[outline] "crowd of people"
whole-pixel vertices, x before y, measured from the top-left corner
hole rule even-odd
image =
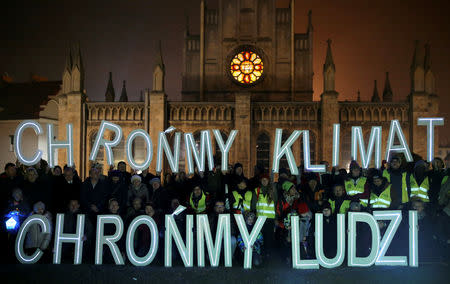
[[[281,167],[275,181],[275,175],[260,165],[255,166],[252,178],[245,177],[242,164],[238,163],[224,171],[217,165],[212,172],[196,172],[190,176],[181,171],[175,174],[167,173],[163,176],[147,171],[128,173],[126,162],[120,162],[104,176],[101,164],[92,164],[88,176],[83,182],[74,168],[68,166],[49,168],[45,160],[29,167],[8,162],[0,176],[1,194],[1,203],[4,220],[1,224],[2,245],[8,245],[7,262],[14,259],[14,242],[18,227],[10,228],[5,225],[8,217],[15,213],[19,218],[19,224],[32,214],[44,215],[53,225],[57,213],[64,213],[64,233],[76,233],[77,214],[86,214],[83,242],[83,262],[93,263],[96,221],[98,214],[115,214],[121,216],[126,228],[137,215],[148,215],[154,219],[159,229],[159,238],[164,238],[164,215],[173,213],[181,204],[188,209],[174,217],[181,235],[185,236],[185,214],[208,214],[212,236],[216,232],[219,215],[225,213],[242,214],[250,233],[258,216],[267,216],[266,221],[253,246],[253,265],[258,266],[270,259],[278,259],[283,263],[291,261],[291,216],[298,215],[300,222],[299,239],[301,243],[301,254],[303,258],[315,258],[314,237],[314,213],[323,213],[323,249],[326,257],[335,257],[337,244],[336,215],[351,212],[381,210],[418,210],[419,252],[420,257],[441,257],[448,260],[450,244],[450,154],[444,160],[437,158],[431,163],[418,159],[413,163],[408,163],[400,156],[394,156],[380,169],[362,169],[355,160],[350,163],[349,170],[332,168],[324,161],[326,172],[322,173],[305,172],[300,166],[298,175],[291,175],[288,169]],[[46,251],[47,261],[51,261],[52,236],[42,234],[37,225],[28,231],[24,244],[25,251],[33,252],[37,248]],[[406,216],[387,255],[408,255],[408,225]],[[144,256],[149,250],[151,237],[149,229],[143,225],[137,228],[134,243],[137,256]],[[371,243],[370,229],[359,223],[357,227],[357,256],[365,256],[369,254]],[[234,258],[241,259],[246,248],[236,223],[231,217],[232,250]],[[73,262],[74,245],[63,244],[63,261]],[[109,249],[103,249],[103,263],[114,262]],[[117,244],[125,257],[125,234]],[[114,234],[115,226],[105,225],[104,235]],[[382,234],[390,223],[379,221],[378,225]],[[173,258],[180,258],[174,248]]]

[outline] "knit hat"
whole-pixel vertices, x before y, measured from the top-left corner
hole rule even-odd
[[[415,169],[419,167],[425,167],[426,169],[426,164],[424,160],[420,160],[416,162],[414,166],[414,170]]]
[[[323,210],[328,208],[329,209],[331,210],[331,205],[328,201],[324,201],[321,207],[322,212]]]
[[[356,162],[358,161],[352,160],[349,167],[350,169],[350,170],[354,168],[360,169],[360,165]]]
[[[45,212],[45,204],[41,201],[39,201],[35,203],[33,207],[34,212],[37,212],[39,209],[43,209]]]
[[[294,184],[292,182],[286,181],[282,184],[282,189],[286,192],[290,190],[290,188],[294,186]]]
[[[394,160],[398,160],[396,161],[401,162],[401,158],[399,156],[395,155],[394,155],[393,156],[392,155],[390,159],[390,163]]]
[[[154,177],[156,178],[151,179],[149,183],[151,185],[156,182],[160,184],[161,182],[159,178],[158,177]]]
[[[268,173],[265,173],[260,176],[260,180],[263,180],[261,179],[265,178],[269,180],[270,180],[270,177]]]
[[[374,179],[378,178],[379,179],[383,178],[382,172],[379,170],[375,170],[373,173],[373,174],[372,178]]]
[[[234,169],[237,169],[239,167],[243,168],[243,165],[240,163],[235,163],[234,165]]]
[[[131,178],[131,182],[132,184],[134,180],[137,180],[142,181],[141,177],[138,175],[133,175]]]

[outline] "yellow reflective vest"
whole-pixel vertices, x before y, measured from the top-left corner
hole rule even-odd
[[[236,191],[232,191],[233,196],[235,200],[235,201],[232,206],[233,209],[235,210],[239,210],[243,213],[245,211],[249,211],[250,209],[251,199],[249,200],[246,199],[245,196],[243,196]],[[246,195],[248,192],[247,190]]]
[[[351,200],[344,200],[341,205],[339,209],[339,212],[336,213],[340,214],[346,214],[348,211],[350,207]],[[334,200],[329,199],[328,202],[330,203],[332,211],[332,213],[335,213],[335,207],[336,205]]]
[[[406,203],[410,201],[409,200],[407,185],[407,178],[408,174],[404,171],[402,174],[402,203]],[[409,181],[411,192],[417,192],[419,188],[416,181],[413,176],[414,175],[410,174]],[[385,177],[390,184],[391,182],[390,177],[390,173],[385,169],[383,172],[383,177]]]
[[[265,216],[270,219],[274,219],[275,217],[275,204],[273,200],[269,203],[268,198],[268,196],[263,194],[262,193],[260,188],[256,188],[254,191],[256,199],[257,197],[256,206],[256,215],[259,216]],[[251,200],[253,195],[252,192],[247,192],[246,195],[246,201],[248,201],[251,205]]]
[[[390,207],[391,202],[391,198],[390,194],[391,190],[391,185],[388,185],[385,190],[381,192],[378,196],[374,193],[371,193],[370,198],[370,208],[377,209],[386,209]],[[363,206],[367,207],[368,203],[368,199],[360,199],[360,202]]]
[[[419,186],[413,190],[413,188],[411,188],[411,193],[410,197],[412,198],[415,197],[420,199],[425,202],[429,202],[429,200],[428,191],[430,187],[429,183],[429,179],[430,178],[426,177],[425,178]]]
[[[354,180],[352,179],[346,180],[344,184],[345,184],[345,189],[348,196],[353,196],[358,194],[362,194],[364,191],[364,187],[367,180],[366,177],[359,177],[356,181],[356,185],[354,184]]]
[[[195,205],[192,198],[193,197],[193,193],[191,193],[190,198],[190,205],[191,207],[197,215],[198,214],[203,213],[206,209],[206,196],[202,191],[202,196],[199,201],[196,207]]]

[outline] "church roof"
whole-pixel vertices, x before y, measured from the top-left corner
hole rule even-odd
[[[37,82],[31,81],[33,82],[11,83],[3,82],[0,88],[0,120],[29,119],[37,119],[41,110],[41,105],[46,105],[51,96],[55,95],[59,92],[62,81],[47,81]]]

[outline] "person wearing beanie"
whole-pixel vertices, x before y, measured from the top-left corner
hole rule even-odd
[[[429,178],[427,174],[427,166],[424,160],[420,160],[415,163],[414,168],[413,175],[415,180],[416,180],[418,187],[414,188],[411,188],[410,198],[418,198],[427,203],[429,202],[429,195],[430,185]]]
[[[229,195],[229,200],[231,207],[233,213],[238,214],[243,214],[244,211],[249,211],[251,206],[250,201],[251,203],[251,201],[248,194],[246,200],[246,195],[249,190],[247,187],[247,180],[243,177],[241,177],[235,181],[237,182],[236,186]]]
[[[49,233],[43,233],[39,225],[35,223],[31,225],[27,232],[25,239],[24,246],[26,252],[34,252],[38,248],[44,251],[48,248],[51,237],[52,228],[49,230]],[[46,211],[46,207],[43,202],[39,201],[34,204],[33,209],[33,214],[44,216],[48,221],[51,228],[52,226],[52,216],[50,212]]]
[[[150,180],[150,182],[151,190],[149,191],[150,199],[149,201],[153,203],[155,206],[155,208],[158,212],[159,215],[161,213],[164,214],[169,210],[169,202],[170,198],[168,193],[166,189],[161,185],[161,180],[157,177],[156,177]]]
[[[256,266],[260,266],[262,264],[263,258],[262,256],[264,247],[264,239],[263,235],[260,231],[253,245],[252,246],[252,264]],[[255,213],[252,211],[246,211],[244,214],[244,218],[248,232],[252,231],[257,218]],[[242,253],[245,253],[246,247],[241,234],[240,233],[237,237],[237,244],[240,249]]]
[[[362,174],[361,168],[358,163],[354,160],[352,160],[350,164],[350,173],[349,173],[347,178],[344,183],[345,188],[347,195],[351,197],[359,195],[364,193],[364,191],[365,185],[367,181],[366,177],[363,177]]]
[[[301,192],[308,206],[312,212],[316,212],[320,211],[320,208],[325,200],[327,195],[325,191],[319,182],[319,178],[317,174],[311,172],[305,174],[305,179],[306,183],[302,184],[301,188]]]
[[[333,194],[331,198],[327,201],[330,203],[333,215],[334,214],[345,214],[348,212],[350,205],[351,200],[350,199],[346,194],[344,185],[340,184],[335,184],[333,187]]]
[[[309,230],[312,214],[306,203],[300,197],[300,193],[296,190],[295,186],[292,182],[286,181],[282,184],[283,193],[282,198],[278,200],[276,208],[276,214],[278,229],[278,234],[281,239],[283,246],[283,254],[287,261],[290,261],[291,233],[291,216],[297,216],[301,219],[300,226],[300,239],[303,245],[302,247],[306,253],[307,244],[306,240]]]
[[[337,228],[336,215],[332,214],[332,210],[331,205],[328,201],[324,201],[321,207],[321,212],[323,215],[323,225],[322,229],[323,235],[323,251],[326,257],[331,259],[336,256],[337,246]]]
[[[131,205],[133,201],[136,197],[139,197],[142,201],[144,203],[148,202],[150,200],[149,193],[147,186],[143,183],[142,182],[141,183],[142,179],[139,175],[133,175],[131,178],[131,184],[129,185],[128,196],[128,201],[127,206],[131,206]]]
[[[258,186],[252,190],[247,192],[245,196],[245,200],[251,204],[251,210],[256,212],[256,217],[263,216],[267,217],[266,221],[262,229],[267,248],[272,248],[274,244],[274,240],[275,218],[276,217],[275,206],[277,202],[277,195],[274,186],[270,183],[270,179],[269,174],[265,173],[260,175],[260,180]]]
[[[392,199],[391,198],[391,186],[381,172],[377,170],[373,175],[370,182],[367,183],[367,195],[360,199],[360,203],[370,211],[373,210],[387,209],[390,208]]]
[[[121,214],[125,213],[126,208],[128,203],[128,187],[121,178],[121,172],[117,170],[112,170],[114,171],[110,171],[110,179],[109,184],[110,190],[109,199],[114,199],[117,201],[119,208]]]
[[[401,160],[399,156],[393,155],[389,162],[389,169],[385,169],[383,172],[383,177],[385,177],[391,186],[390,198],[391,200],[390,207],[395,210],[404,208],[404,204],[409,203],[409,196],[408,192],[418,191],[418,187],[417,183],[412,174],[408,173],[401,168]]]
[[[192,192],[191,192],[188,204],[188,208],[191,213],[199,214],[203,214],[207,212],[207,210],[209,207],[210,197],[209,199],[209,194],[205,193],[200,184],[196,184],[193,188]]]

